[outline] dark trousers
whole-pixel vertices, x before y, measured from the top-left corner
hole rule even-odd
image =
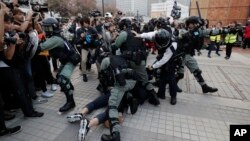
[[[212,50],[214,50],[216,46],[216,43],[213,41],[211,41],[209,47],[208,45],[209,52],[208,50],[208,55],[210,55]]]
[[[89,113],[93,112],[95,110],[108,106],[108,104],[109,98],[111,94],[110,93],[106,93],[108,94],[102,95],[100,96],[93,101],[86,105],[85,107],[88,108]],[[108,110],[105,110],[105,112],[99,114],[95,117],[98,119],[99,123],[99,124],[104,123],[107,119],[108,121],[109,116],[108,115]],[[119,113],[120,112],[123,112],[125,107],[126,107],[127,103],[127,95],[125,94],[118,108]]]
[[[165,97],[166,85],[168,82],[169,86],[169,92],[171,97],[176,97],[177,93],[177,87],[175,75],[175,72],[170,70],[171,71],[161,71],[159,83],[159,87],[158,94],[160,97]]]
[[[47,91],[46,84],[47,81],[47,84],[51,84],[55,83],[55,80],[51,72],[51,70],[49,62],[47,57],[46,56],[42,56],[39,55],[35,56],[32,60],[32,66],[34,79],[36,86],[40,87],[41,88],[43,92]]]
[[[250,38],[245,38],[243,44],[243,49],[246,49],[246,47],[250,48]]]
[[[0,133],[1,131],[6,129],[6,126],[4,121],[4,117],[3,104],[3,100],[1,98],[1,92],[0,95]]]
[[[52,62],[53,68],[54,70],[58,70],[58,63],[57,59],[52,58]]]
[[[102,108],[108,105],[108,101],[110,96],[110,93],[105,94],[107,95],[102,95],[97,98],[93,101],[87,104],[85,107],[88,108],[89,113],[90,113],[95,110],[101,108]]]
[[[226,57],[230,57],[229,58],[231,57],[232,49],[234,45],[234,44],[229,43],[227,44],[226,45]]]
[[[23,77],[20,72],[19,70],[12,68],[0,68],[0,90],[2,93],[2,95],[9,94],[13,93],[15,97],[17,97],[18,100],[23,113],[26,115],[30,114],[34,111],[30,95],[26,92],[23,79],[21,78]]]
[[[35,88],[32,72],[31,64],[31,60],[27,60],[21,65],[20,65],[21,67],[19,69],[22,77],[21,78],[23,82],[25,87],[25,91],[29,96],[30,97],[33,99],[36,99],[37,97],[36,93]]]
[[[217,55],[218,54],[220,50],[220,46],[221,44],[220,43],[216,43],[216,48],[217,46],[216,51]]]
[[[210,45],[208,46],[209,52],[208,50],[208,55],[210,55],[212,51],[212,50],[216,50],[216,54],[218,54],[220,49],[220,43],[218,43],[211,41]]]

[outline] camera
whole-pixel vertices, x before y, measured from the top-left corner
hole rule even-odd
[[[29,0],[17,0],[17,3],[14,3],[14,0],[2,0],[2,2],[6,4],[6,6],[10,9],[14,9],[15,6],[17,6],[17,7],[21,5],[29,6]]]
[[[93,10],[91,11],[87,14],[91,17],[97,17],[101,16],[101,12],[96,10]]]
[[[181,16],[181,7],[179,6],[177,6],[177,2],[175,1],[173,8],[171,12],[171,17],[173,17],[173,19],[179,19]]]
[[[32,6],[32,10],[35,12],[48,12],[48,4],[47,0],[31,0],[30,5]]]
[[[13,36],[17,35],[16,34],[15,32],[7,32],[5,33],[4,34],[4,42],[7,44],[16,44],[17,40],[17,38]]]

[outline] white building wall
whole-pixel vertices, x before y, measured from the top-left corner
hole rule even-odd
[[[166,2],[158,3],[151,4],[151,13],[160,13],[161,16],[167,17],[171,17],[171,12],[173,8],[174,2],[173,0],[167,0]],[[182,19],[186,17],[188,17],[189,13],[189,11],[188,6],[183,5],[179,3],[177,3],[179,7],[180,5],[181,9],[181,14],[182,12],[181,19]]]
[[[138,10],[140,15],[147,15],[148,9],[148,0],[117,0],[116,3],[116,7],[120,10],[125,13],[130,12],[135,13],[133,14],[137,14],[137,10]]]

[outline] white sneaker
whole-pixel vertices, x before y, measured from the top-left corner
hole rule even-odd
[[[54,96],[54,94],[47,91],[45,92],[43,92],[41,96],[45,98],[49,98]]]
[[[68,122],[72,122],[71,123],[79,121],[83,119],[83,115],[80,113],[74,113],[76,114],[67,116],[67,117]]]
[[[83,119],[82,121],[81,119],[80,128],[78,134],[78,140],[80,141],[84,141],[87,134],[89,130],[88,124],[89,126],[89,121],[87,119]]]
[[[58,90],[57,89],[57,85],[56,84],[52,84],[51,86],[51,90],[54,91]]]

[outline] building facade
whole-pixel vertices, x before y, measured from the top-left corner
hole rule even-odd
[[[202,18],[207,19],[209,20],[210,26],[214,25],[219,21],[221,21],[223,24],[225,26],[234,21],[236,21],[243,24],[243,26],[246,22],[248,17],[250,17],[250,0],[198,0]],[[198,16],[198,11],[196,7],[196,0],[192,0],[190,12],[190,15],[197,16]]]
[[[138,10],[138,14],[140,15],[144,15],[147,16],[148,14],[148,0],[117,0],[116,3],[116,8],[122,11],[123,13],[128,14],[132,14],[136,15]]]

